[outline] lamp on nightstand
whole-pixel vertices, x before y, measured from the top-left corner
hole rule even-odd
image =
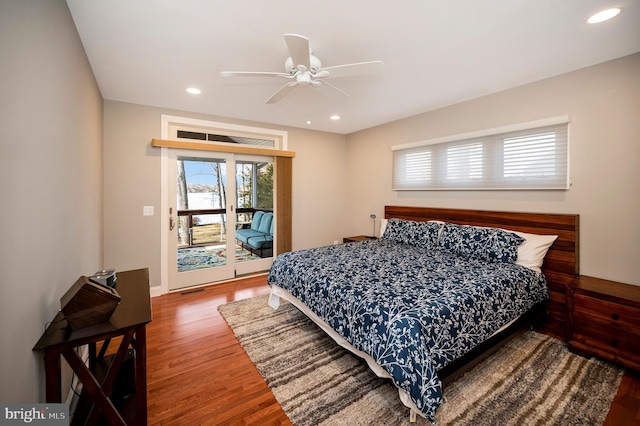
[[[372,219],[373,223],[373,229],[372,238],[374,238],[375,240],[376,235],[375,228],[375,224],[376,216],[375,214],[371,214],[370,217]]]

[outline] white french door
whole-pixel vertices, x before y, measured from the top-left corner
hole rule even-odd
[[[229,279],[235,277],[235,196],[226,196],[236,193],[235,162],[233,154],[210,152],[170,150],[167,188],[169,203],[169,236],[168,241],[169,289],[174,290]],[[200,185],[208,190],[194,193],[188,195],[187,185]],[[191,183],[186,181],[184,172],[199,177],[203,183]]]
[[[228,153],[171,149],[167,157],[166,196],[168,207],[166,263],[168,267],[168,290],[174,290],[231,279],[236,276],[268,270],[272,266],[274,245],[263,250],[252,250],[236,241],[235,232],[238,227],[251,225],[252,212],[254,208],[273,211],[273,157],[251,156]]]

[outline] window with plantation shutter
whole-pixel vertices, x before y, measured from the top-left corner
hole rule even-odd
[[[568,147],[568,117],[557,117],[539,121],[460,135],[432,141],[426,141],[392,147],[393,153],[393,172],[392,189],[397,190],[474,190],[537,189],[565,190],[569,188]]]

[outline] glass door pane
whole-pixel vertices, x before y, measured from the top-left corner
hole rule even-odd
[[[268,270],[272,264],[274,248],[275,230],[276,224],[274,214],[274,166],[272,157],[260,157],[236,156],[236,224],[237,228],[236,233],[236,267],[239,274]]]
[[[177,266],[179,272],[227,265],[227,256],[220,256],[216,253],[224,253],[227,239],[226,218],[225,181],[222,177],[226,175],[226,164],[224,160],[216,159],[192,159],[180,157],[177,161],[177,189],[178,226],[177,239],[178,261]]]
[[[210,156],[202,154],[197,157],[177,155],[175,163],[175,233],[170,237],[176,260],[171,268],[173,273],[172,288],[179,288],[208,283],[234,277],[234,242],[235,216],[229,213],[233,211],[233,198],[228,203],[227,192],[235,193],[235,183],[233,177],[233,156],[217,153]]]

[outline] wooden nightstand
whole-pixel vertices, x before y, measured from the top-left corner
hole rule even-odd
[[[357,235],[359,236],[355,236],[347,237],[343,238],[343,243],[356,242],[356,241],[373,240],[377,240],[377,237],[368,236],[362,235]]]
[[[568,328],[568,343],[570,351],[583,355],[594,355],[630,368],[640,372],[640,286],[625,284],[587,276],[580,276],[567,286]]]

